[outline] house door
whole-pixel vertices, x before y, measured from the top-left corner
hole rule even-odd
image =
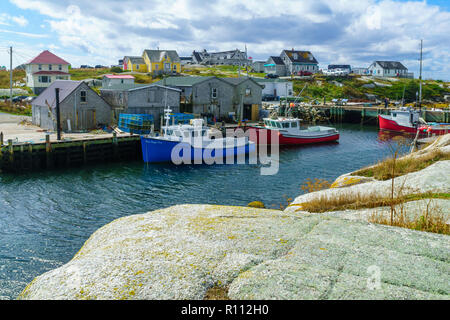
[[[83,113],[83,119],[82,121],[83,129],[88,130],[95,129],[96,127],[95,110],[89,109],[91,110],[84,110]]]
[[[252,105],[250,104],[244,104],[243,109],[243,120],[251,120],[252,118]]]

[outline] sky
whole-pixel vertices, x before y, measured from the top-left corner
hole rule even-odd
[[[13,67],[25,63],[44,50],[49,50],[71,63],[74,68],[83,64],[94,65],[114,65],[126,55],[141,56],[144,49],[175,49],[180,56],[190,56],[193,50],[217,51],[247,48],[249,56],[256,60],[265,60],[272,55],[279,55],[283,49],[309,50],[319,62],[319,68],[326,68],[328,64],[349,64],[353,67],[368,67],[374,60],[388,60],[401,61],[417,78],[419,70],[420,39],[423,39],[423,78],[428,79],[438,79],[450,81],[450,0],[403,1],[397,0],[214,0],[0,0],[0,66],[9,66],[8,48],[13,45]]]

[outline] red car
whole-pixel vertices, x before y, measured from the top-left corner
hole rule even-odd
[[[296,74],[299,76],[310,76],[314,73],[307,71],[300,71]]]

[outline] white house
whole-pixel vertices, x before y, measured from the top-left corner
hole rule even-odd
[[[287,97],[293,96],[293,83],[290,81],[283,80],[279,79],[266,79],[254,78],[255,81],[259,84],[263,86],[264,86],[262,93],[263,97],[265,95],[273,95],[276,97],[284,97],[289,96]]]
[[[401,63],[397,61],[375,61],[368,67],[368,71],[370,75],[382,77],[409,77],[408,69]]]
[[[30,61],[26,65],[26,80],[27,86],[31,88],[35,94],[39,94],[52,84],[51,83],[57,80],[70,80],[69,67],[69,63],[61,58],[46,50]]]

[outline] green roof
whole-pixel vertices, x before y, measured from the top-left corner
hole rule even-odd
[[[199,76],[186,76],[182,77],[168,77],[161,80],[157,82],[154,83],[156,84],[166,86],[191,86],[209,79],[216,78],[213,76],[209,76],[205,77]]]

